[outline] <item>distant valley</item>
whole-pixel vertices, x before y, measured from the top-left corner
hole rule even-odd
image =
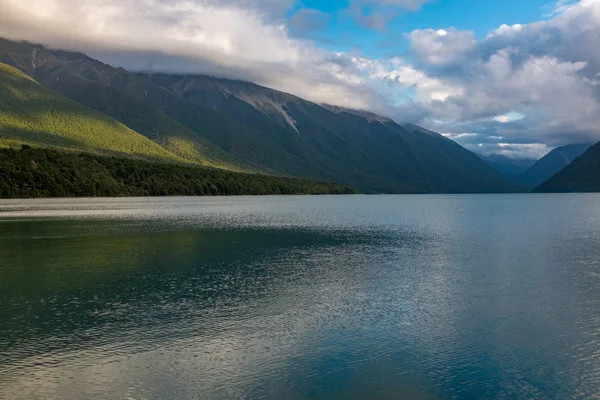
[[[537,159],[517,158],[512,158],[499,154],[492,154],[488,155],[479,155],[484,161],[507,177],[513,179],[520,175],[536,163]]]
[[[481,158],[516,184],[528,189],[532,189],[542,184],[567,167],[575,160],[587,151],[593,145],[589,144],[575,144],[557,147],[538,160],[518,158],[511,158],[500,154],[480,155]]]
[[[553,176],[566,167],[588,150],[592,144],[574,144],[555,148],[526,170],[516,176],[515,181],[524,187],[531,188],[538,186]]]

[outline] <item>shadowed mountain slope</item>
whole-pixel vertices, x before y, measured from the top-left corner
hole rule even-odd
[[[566,167],[555,175],[533,190],[537,192],[600,192],[600,142],[590,148]]]
[[[574,160],[585,152],[591,145],[589,144],[575,144],[559,147],[553,150],[539,160],[531,167],[516,177],[515,181],[526,187],[532,188],[542,183],[560,171],[567,166]]]
[[[533,159],[518,158],[516,159],[507,157],[501,154],[492,154],[487,156],[481,155],[480,156],[484,161],[507,177],[512,179],[519,175],[535,164],[537,160]]]

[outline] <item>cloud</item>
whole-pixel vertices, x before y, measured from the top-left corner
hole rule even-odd
[[[557,15],[562,13],[571,7],[577,4],[579,0],[556,0],[555,2],[547,5],[543,8],[550,10],[545,14],[545,17],[550,18]]]
[[[432,29],[416,30],[407,35],[410,41],[410,50],[418,59],[428,64],[443,65],[458,61],[471,51],[476,43],[473,32],[467,31],[458,31],[454,29],[445,30],[441,29],[436,30]]]
[[[345,55],[332,53],[319,49],[312,42],[292,37],[283,19],[283,13],[297,2],[286,0],[270,0],[266,3],[241,0],[212,1],[208,0],[89,0],[84,2],[77,0],[30,0],[26,3],[20,0],[3,0],[0,4],[0,36],[13,39],[34,41],[69,50],[83,51],[106,62],[137,71],[154,71],[209,74],[252,81],[296,94],[314,101],[334,103],[350,107],[365,108],[370,103],[381,103],[375,90],[365,84]]]
[[[332,15],[319,10],[307,8],[298,10],[289,21],[288,24],[291,29],[296,32],[305,34],[310,32],[324,30],[330,22]]]
[[[31,0],[0,0],[0,36],[43,43],[60,48],[85,52],[106,62],[133,70],[208,74],[251,81],[298,95],[313,101],[370,110],[398,120],[419,123],[430,129],[446,133],[467,147],[516,154],[520,149],[527,154],[560,145],[600,140],[600,52],[595,50],[600,40],[600,0],[560,1],[553,6],[551,17],[528,24],[498,26],[483,39],[477,39],[473,32],[447,27],[438,27],[416,30],[405,35],[409,43],[406,57],[371,58],[356,54],[327,51],[304,37],[327,26],[330,16],[318,10],[306,9],[296,0]],[[362,25],[381,30],[399,13],[418,10],[427,0],[353,0],[354,16]]]
[[[600,110],[600,53],[594,50],[600,40],[600,0],[583,0],[575,4],[563,2],[557,5],[557,13],[553,18],[528,24],[500,26],[482,40],[476,41],[472,32],[452,29],[438,30],[433,29],[417,30],[406,36],[410,39],[409,54],[417,79],[413,82],[398,80],[402,85],[414,85],[419,96],[417,104],[424,118],[420,122],[432,129],[452,133],[477,132],[479,136],[470,138],[489,148],[494,146],[501,152],[522,150],[531,153],[531,147],[537,151],[552,146],[600,140],[600,126],[597,121]],[[502,137],[504,141],[485,141],[486,137]],[[380,76],[385,78],[394,75],[388,71]],[[469,146],[461,137],[458,141]],[[436,90],[426,91],[427,86]]]
[[[417,11],[424,4],[433,0],[351,0],[348,12],[353,18],[356,24],[366,28],[381,31],[386,30],[388,23],[397,17],[403,12],[407,11]]]
[[[517,112],[511,111],[511,112],[501,115],[499,115],[493,118],[493,120],[502,123],[508,123],[520,120],[526,117],[526,116],[522,114]]]
[[[373,78],[383,79],[400,84],[405,87],[412,88],[417,98],[420,103],[429,103],[437,101],[444,101],[453,96],[457,96],[463,94],[463,88],[457,85],[453,85],[436,78],[431,77],[421,70],[416,69],[399,58],[395,58],[389,63],[392,67],[389,69],[384,68],[374,71],[370,76]]]
[[[349,10],[350,11],[355,23],[363,27],[379,31],[383,31],[387,28],[387,24],[394,17],[390,14],[385,14],[381,12],[375,11],[367,11],[358,3],[352,3],[352,4]]]

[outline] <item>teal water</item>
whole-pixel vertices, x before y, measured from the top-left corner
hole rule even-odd
[[[580,399],[600,397],[600,195],[434,195],[424,196],[257,197],[215,198],[0,200],[0,399],[445,399]]]

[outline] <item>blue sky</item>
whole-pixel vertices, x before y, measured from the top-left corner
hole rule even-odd
[[[0,0],[0,36],[18,40],[27,40],[67,50],[81,51],[110,64],[134,71],[199,74],[246,80],[296,95],[315,102],[367,110],[390,117],[399,122],[412,122],[443,134],[470,149],[484,154],[499,153],[512,157],[539,157],[556,146],[600,141],[600,53],[597,49],[600,36],[600,0],[85,0]]]
[[[322,11],[330,16],[329,24],[322,30],[311,32],[303,32],[298,35],[312,38],[320,46],[332,51],[360,51],[369,57],[379,57],[391,53],[403,51],[406,44],[402,34],[418,29],[432,28],[437,29],[455,28],[461,30],[472,30],[478,38],[483,39],[490,30],[496,29],[501,25],[526,24],[545,18],[554,5],[548,0],[436,0],[423,4],[419,10],[399,10],[397,16],[387,24],[386,29],[381,31],[367,28],[356,23],[349,15],[350,0],[302,0],[303,7]],[[376,7],[365,7],[366,12],[373,11]]]

